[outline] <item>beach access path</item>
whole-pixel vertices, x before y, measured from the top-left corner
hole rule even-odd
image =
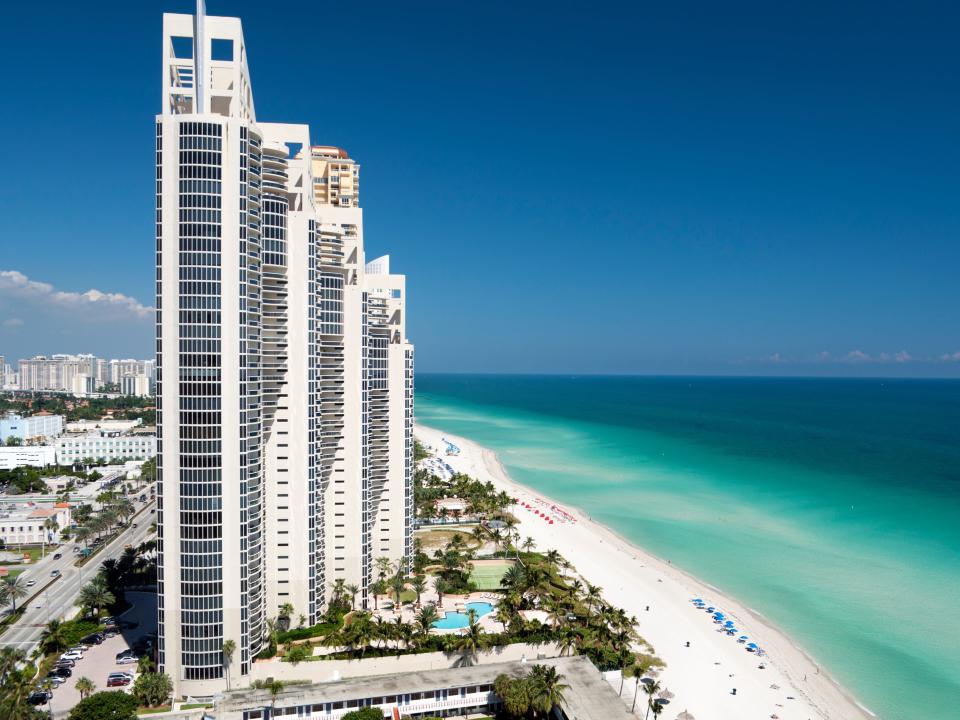
[[[674,694],[662,717],[673,719],[685,709],[699,720],[812,720],[816,718],[855,720],[875,717],[865,710],[806,654],[760,615],[683,571],[633,545],[573,507],[566,506],[511,480],[494,452],[467,439],[417,424],[414,435],[423,443],[437,451],[452,468],[484,482],[489,481],[521,501],[543,510],[556,503],[574,518],[574,522],[547,521],[521,505],[511,508],[519,521],[520,538],[533,537],[540,552],[556,548],[584,580],[602,588],[604,599],[638,619],[638,632],[667,664],[657,679]],[[689,600],[700,596],[735,621],[736,627],[764,650],[766,657],[759,658],[730,636],[720,632],[706,611],[695,609]],[[461,453],[451,456],[442,455],[446,447],[443,437],[457,444]],[[629,680],[622,691],[628,705],[632,697],[633,687]],[[637,706],[646,705],[643,692]]]

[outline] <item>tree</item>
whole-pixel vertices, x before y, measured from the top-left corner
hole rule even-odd
[[[138,702],[145,706],[154,707],[165,704],[172,694],[172,683],[170,677],[165,673],[157,673],[149,672],[138,675],[131,692]]]
[[[295,666],[309,657],[311,653],[308,651],[307,647],[301,644],[290,644],[284,656],[285,660]]]
[[[18,600],[26,596],[29,591],[25,584],[21,579],[19,575],[13,576],[4,576],[0,582],[0,603],[12,602],[12,612],[16,613],[16,604]]]
[[[427,588],[427,583],[426,578],[422,575],[415,575],[410,584],[411,588],[416,594],[416,603],[419,608],[421,600],[421,595]]]
[[[68,720],[135,720],[139,701],[134,697],[125,693],[102,691],[91,695],[82,700],[71,709]]]
[[[290,629],[291,620],[290,619],[294,612],[294,606],[288,602],[281,605],[278,610],[277,622],[281,630],[285,632]]]
[[[442,577],[438,576],[434,580],[434,588],[438,595],[438,605],[442,607],[443,594],[450,591],[450,583]]]
[[[569,687],[561,682],[562,677],[553,666],[539,665],[534,665],[531,670],[530,677],[531,690],[530,694],[531,706],[548,716],[555,706],[562,706],[565,701],[564,691]]]
[[[94,616],[98,617],[101,610],[106,608],[115,603],[116,599],[112,592],[108,588],[105,581],[102,576],[98,576],[82,588],[78,596],[78,600],[80,605],[89,609]]]
[[[375,605],[375,610],[378,610],[379,596],[385,594],[388,588],[386,582],[382,580],[378,580],[370,585],[370,590],[373,596]]]
[[[67,636],[66,629],[59,620],[54,619],[48,623],[41,637],[41,647],[45,653],[56,653],[70,647],[70,640]]]
[[[230,690],[230,670],[232,663],[233,656],[236,650],[236,642],[230,638],[224,641],[222,648],[222,653],[223,657],[222,661],[225,669],[227,682],[227,689]]]
[[[633,665],[629,670],[628,676],[635,680],[635,693],[632,705],[631,706],[631,714],[634,710],[636,701],[641,684],[642,686],[641,680],[647,671],[640,665]]]
[[[358,710],[349,712],[342,716],[342,720],[383,720],[384,716],[382,711],[373,707],[365,707]]]
[[[428,636],[434,622],[438,620],[439,615],[434,605],[428,604],[420,609],[416,616],[416,623],[419,633],[423,637]]]
[[[92,680],[84,676],[77,679],[76,685],[76,689],[80,694],[82,699],[86,698],[95,691],[96,687]]]
[[[536,544],[535,540],[531,537],[528,536],[522,543],[522,547],[524,551],[529,553],[531,551],[535,548]]]
[[[466,666],[472,665],[476,657],[478,651],[486,647],[487,644],[485,635],[480,627],[475,611],[470,608],[468,616],[468,625],[462,635],[456,636],[453,642],[453,646],[461,653],[460,666]]]
[[[5,445],[9,447],[22,446],[22,439],[14,435],[9,435],[5,441]]]
[[[55,533],[59,528],[59,523],[56,517],[48,517],[43,524],[44,531],[42,534],[42,557],[45,557],[45,548],[47,541],[47,537],[48,533]]]
[[[656,681],[649,681],[644,684],[644,689],[648,697],[648,705],[647,714],[645,715],[645,719],[649,716],[649,712],[654,704],[659,704],[655,698],[655,696],[661,689],[660,683]]]
[[[393,576],[390,582],[390,586],[394,593],[396,605],[400,605],[401,594],[406,586],[406,580],[399,572]]]
[[[138,659],[137,668],[137,673],[143,674],[152,672],[155,667],[154,661],[147,655],[143,655]]]
[[[344,590],[350,595],[351,610],[355,609],[355,604],[356,596],[360,590],[359,586],[355,584],[348,584],[344,586]]]

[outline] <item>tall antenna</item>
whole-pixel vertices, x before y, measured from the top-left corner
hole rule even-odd
[[[205,113],[205,88],[206,84],[205,65],[205,33],[204,28],[206,11],[205,0],[197,0],[196,5],[194,36],[195,89],[195,113]]]

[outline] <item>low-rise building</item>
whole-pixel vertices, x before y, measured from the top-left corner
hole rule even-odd
[[[0,419],[0,442],[4,442],[10,437],[15,437],[23,443],[54,438],[63,433],[64,427],[64,416],[45,412],[41,412],[31,416],[25,417],[15,413],[8,413]]]
[[[267,690],[228,691],[205,716],[219,720],[263,720],[267,718],[289,717],[301,720],[340,720],[345,714],[367,707],[379,710],[385,718],[469,717],[473,715],[492,715],[502,708],[502,700],[492,689],[495,680],[501,673],[518,679],[530,673],[533,664],[521,661],[353,678],[310,685],[287,685],[276,696]],[[611,686],[585,656],[536,660],[537,664],[554,666],[562,678],[564,700],[553,717],[559,720],[635,720]],[[179,714],[171,717],[184,718],[188,716]]]
[[[128,432],[142,425],[142,418],[128,419],[121,419],[105,418],[98,420],[80,420],[67,422],[65,428],[66,433],[88,433],[92,431],[101,430],[116,432]]]
[[[70,505],[66,503],[57,503],[51,506],[37,506],[32,504],[6,504],[0,507],[0,538],[7,546],[25,544],[58,543],[60,538],[60,532],[65,528],[69,527],[72,520]],[[56,527],[48,526],[49,519],[56,520]]]
[[[69,435],[58,438],[56,445],[56,456],[58,464],[65,465],[80,462],[88,458],[99,461],[113,462],[119,460],[146,460],[156,456],[156,435],[128,434],[103,430],[97,430],[81,435]]]
[[[0,470],[11,470],[23,466],[44,467],[56,464],[56,447],[49,445],[38,446],[0,447]]]

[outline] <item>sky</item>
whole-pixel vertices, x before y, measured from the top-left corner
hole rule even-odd
[[[861,375],[960,377],[960,57],[955,49],[960,7],[947,2],[787,3],[420,2],[274,3],[207,0],[208,14],[242,17],[259,120],[310,124],[314,143],[340,145],[359,161],[368,258],[389,252],[393,271],[407,274],[408,326],[421,372],[506,372]],[[190,0],[8,5],[0,29],[0,57],[7,69],[0,129],[9,151],[0,174],[0,352],[9,360],[38,353],[91,352],[107,357],[152,355],[153,118],[160,108],[161,14],[193,11]]]

